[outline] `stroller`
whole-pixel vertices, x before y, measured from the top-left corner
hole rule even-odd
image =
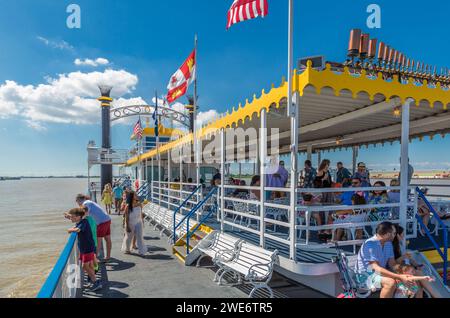
[[[346,255],[343,251],[339,249],[338,243],[336,241],[335,245],[336,251],[336,256],[332,257],[332,262],[336,264],[338,268],[342,285],[343,291],[337,298],[366,298],[370,296],[373,291],[367,287],[367,277],[364,275],[356,273],[353,269],[351,269],[348,263],[348,259]]]

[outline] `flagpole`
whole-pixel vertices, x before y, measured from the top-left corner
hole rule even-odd
[[[154,131],[156,135],[156,144],[158,159],[159,164],[158,173],[159,181],[161,182],[161,172],[160,167],[161,161],[159,149],[159,128],[155,126]],[[157,111],[158,107],[158,97],[157,90],[155,90],[155,117],[156,125],[160,126],[159,125],[159,120]],[[160,182],[159,185],[160,189],[161,188],[161,184]],[[158,129],[158,134],[156,134],[156,132]]]
[[[293,5],[293,0],[289,0],[288,17],[288,73],[287,77],[288,81],[288,103],[287,107],[290,116],[293,117],[293,112],[294,110],[292,106],[292,86],[293,64],[293,22],[294,18]]]
[[[292,99],[293,93],[293,41],[294,27],[293,29],[294,21],[294,0],[289,0],[288,33],[288,88],[287,101],[288,113],[291,123],[291,163],[290,198],[290,205],[291,211],[295,211],[297,202],[297,198],[298,162],[298,152],[299,112],[297,103],[298,97],[294,103]],[[290,224],[290,244],[289,249],[290,259],[296,260],[296,248],[295,246],[297,241],[295,225],[296,223],[296,217],[295,213],[291,213],[289,222]]]
[[[196,177],[197,185],[201,184],[200,183],[200,166],[199,153],[200,151],[199,146],[199,142],[197,139],[197,124],[196,120],[197,116],[197,88],[198,82],[197,84],[198,74],[198,55],[197,48],[198,40],[197,35],[196,33],[194,39],[195,61],[195,71],[194,90],[194,94],[193,117],[193,126],[194,132],[193,130],[194,138],[194,151],[195,155],[194,158],[196,165]]]

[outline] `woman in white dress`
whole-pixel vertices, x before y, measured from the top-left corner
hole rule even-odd
[[[147,250],[143,237],[142,205],[140,202],[138,197],[134,191],[131,191],[127,197],[127,204],[125,210],[125,233],[123,242],[122,247],[122,251],[128,254],[131,253],[130,248],[134,235],[136,238],[137,246],[139,254],[142,256],[146,254]]]

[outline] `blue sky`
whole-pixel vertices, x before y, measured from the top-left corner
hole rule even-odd
[[[226,31],[226,13],[233,0],[177,0],[167,1],[145,0],[127,1],[121,0],[97,1],[77,0],[23,0],[0,1],[0,150],[0,175],[86,174],[86,145],[89,139],[100,141],[100,110],[94,99],[96,95],[95,80],[111,80],[114,84],[113,97],[127,101],[152,99],[155,89],[163,94],[169,78],[192,50],[194,34],[198,33],[199,41],[198,61],[199,103],[202,111],[213,109],[222,113],[274,83],[279,83],[286,70],[287,0],[270,0],[269,17],[239,24]],[[437,0],[422,1],[348,0],[335,1],[327,0],[317,1],[295,0],[295,58],[323,53],[327,60],[344,61],[350,28],[360,28],[416,58],[441,66],[449,62],[444,52],[450,51],[448,17],[450,2]],[[417,163],[416,169],[433,168],[448,168],[445,155],[450,154],[449,139],[436,138],[432,141],[412,142],[411,161]],[[378,169],[383,165],[387,168],[398,162],[399,147],[397,143],[392,146],[364,149],[360,150],[360,159]],[[366,7],[372,3],[380,4],[382,11],[382,29],[368,30],[366,26]],[[112,135],[114,148],[129,148],[130,125],[114,125]],[[81,29],[66,28],[66,8],[71,2],[81,6]],[[331,159],[350,163],[351,154],[346,152],[323,154]],[[94,61],[99,58],[107,59],[108,63],[94,66],[74,64],[75,59]],[[429,156],[439,149],[440,156]]]

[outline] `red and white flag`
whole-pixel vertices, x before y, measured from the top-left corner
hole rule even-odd
[[[194,50],[183,64],[172,76],[167,87],[168,91],[167,98],[166,98],[169,103],[173,102],[185,94],[190,84],[195,81],[196,75],[196,50]]]
[[[259,16],[264,17],[268,15],[268,0],[234,0],[232,5],[228,12],[227,23],[227,30],[234,24],[251,19],[253,19]]]

